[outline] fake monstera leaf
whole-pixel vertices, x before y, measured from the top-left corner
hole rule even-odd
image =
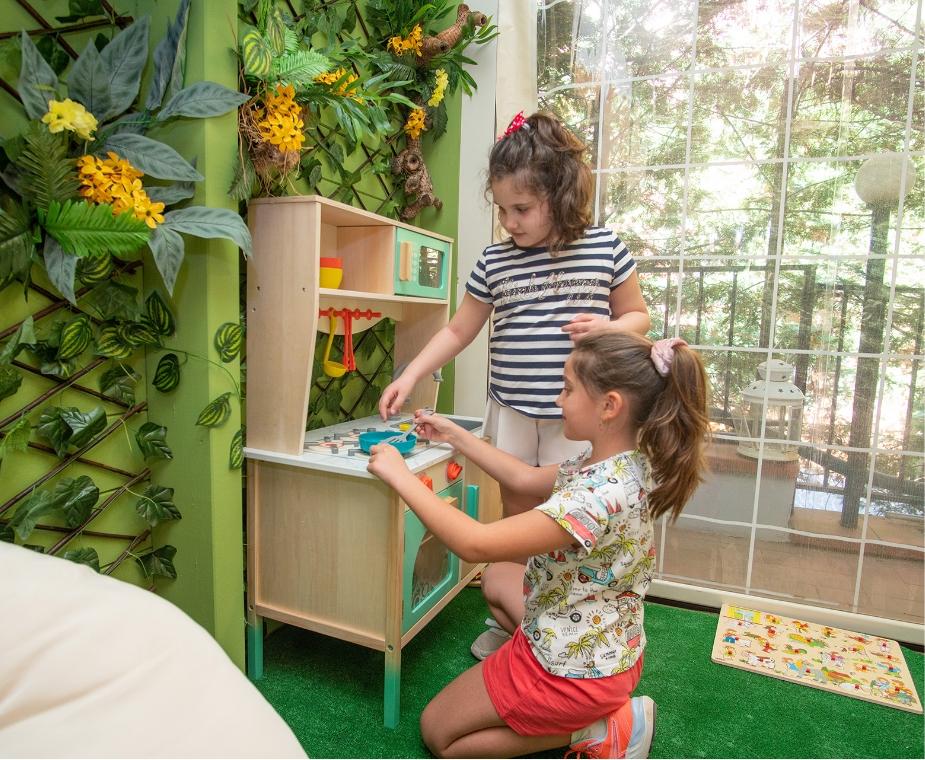
[[[39,220],[47,232],[56,239],[65,252],[80,257],[100,255],[133,253],[148,241],[149,229],[144,222],[127,213],[113,215],[111,206],[107,204],[91,204],[81,201],[67,201],[63,204],[53,200],[46,211],[39,210]]]

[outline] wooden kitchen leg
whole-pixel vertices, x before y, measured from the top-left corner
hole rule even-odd
[[[398,725],[400,714],[401,653],[400,643],[398,646],[388,646],[385,655],[384,700],[384,726],[388,728],[394,728]]]

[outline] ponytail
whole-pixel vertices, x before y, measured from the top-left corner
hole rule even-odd
[[[669,512],[672,521],[676,520],[698,485],[702,482],[705,468],[705,449],[710,430],[707,409],[707,379],[702,362],[698,354],[684,344],[673,347],[674,354],[662,392],[656,395],[651,410],[643,419],[639,432],[639,447],[649,458],[657,486],[649,495],[649,510],[655,518]]]
[[[707,407],[708,386],[706,374],[699,354],[680,341],[673,347],[667,367],[662,361],[663,376],[653,361],[653,342],[635,333],[605,332],[585,338],[572,352],[572,365],[578,379],[589,391],[600,393],[616,390],[628,397],[633,422],[638,430],[638,448],[649,458],[656,487],[648,495],[649,510],[654,519],[668,513],[674,522],[703,478],[705,467],[705,448],[710,431]]]

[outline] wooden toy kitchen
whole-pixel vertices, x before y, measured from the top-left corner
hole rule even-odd
[[[255,679],[262,675],[262,618],[284,622],[384,652],[384,723],[391,728],[399,722],[401,650],[476,574],[481,566],[463,562],[432,536],[393,490],[366,471],[367,457],[357,441],[365,430],[405,430],[413,409],[435,406],[438,385],[431,376],[417,384],[402,416],[384,423],[377,415],[305,431],[317,333],[343,329],[345,337],[385,316],[395,321],[394,367],[409,362],[448,320],[452,239],[318,196],[300,196],[251,200],[248,217],[255,248],[247,276],[247,538],[248,674]],[[485,522],[501,517],[496,483],[447,445],[419,439],[405,456],[409,468],[451,506]],[[346,339],[343,365],[324,360],[325,373],[351,370]],[[480,419],[454,417],[458,423],[479,434]]]

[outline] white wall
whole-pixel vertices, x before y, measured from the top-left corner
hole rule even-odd
[[[458,261],[457,304],[462,301],[468,276],[482,250],[492,242],[492,210],[484,195],[488,156],[495,137],[495,109],[497,38],[488,44],[468,47],[465,53],[479,64],[471,71],[479,86],[471,98],[463,95],[461,119],[459,198],[459,226],[456,245]],[[487,389],[488,355],[488,329],[487,325],[473,342],[456,359],[456,371],[454,405],[455,413],[463,415],[480,416],[484,413]],[[483,0],[471,5],[497,20],[498,0]]]

